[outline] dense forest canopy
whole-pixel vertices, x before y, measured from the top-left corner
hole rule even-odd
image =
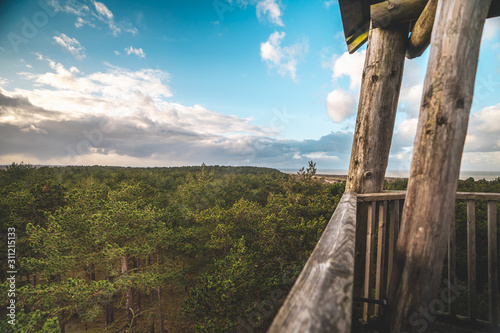
[[[266,168],[210,166],[165,168],[75,167],[34,167],[23,164],[13,164],[0,172],[0,223],[2,232],[13,227],[16,231],[16,326],[1,321],[0,330],[6,332],[118,331],[143,332],[147,331],[168,332],[263,332],[268,327],[322,233],[344,191],[345,182],[329,184],[315,177],[315,166],[313,162],[293,175]],[[460,182],[459,191],[500,192],[500,178],[489,182],[470,179]],[[7,262],[2,259],[0,271],[2,282],[1,297],[3,316],[8,302]],[[386,189],[406,189],[406,179],[386,182]],[[478,250],[478,269],[483,269],[485,254]],[[485,237],[484,224],[478,224],[478,239]],[[458,222],[458,242],[463,238],[463,222]],[[463,218],[463,206],[457,204],[457,221]],[[486,209],[478,204],[478,221]],[[463,249],[458,248],[458,260],[464,260]]]

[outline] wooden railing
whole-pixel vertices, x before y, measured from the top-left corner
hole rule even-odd
[[[352,294],[354,266],[355,233],[357,201],[355,193],[345,192],[324,232],[293,287],[275,318],[268,332],[349,332],[351,327],[352,307]]]
[[[317,245],[307,262],[268,331],[272,333],[283,332],[351,332],[353,303],[354,258],[356,229],[356,216],[359,204],[363,203],[368,206],[364,282],[362,298],[354,300],[363,302],[363,311],[362,318],[366,323],[372,316],[379,317],[390,285],[389,279],[393,267],[397,240],[406,191],[388,191],[383,193],[357,194],[348,191],[344,194]],[[456,228],[453,220],[449,239],[447,264],[448,270],[448,296],[446,300],[448,312],[438,318],[444,320],[463,320],[474,325],[498,326],[498,283],[497,218],[497,204],[500,200],[500,193],[459,193],[455,196],[457,200],[466,200],[467,204],[468,316],[458,316],[456,308],[456,287],[458,283],[456,268]],[[480,321],[476,312],[477,304],[476,275],[476,246],[487,246],[488,260],[488,321]],[[476,244],[476,231],[475,204],[477,200],[487,201],[487,229],[488,239],[487,244]]]
[[[461,319],[478,324],[484,324],[496,327],[498,323],[498,275],[497,226],[497,203],[500,199],[500,193],[475,193],[459,192],[456,196],[456,200],[466,200],[467,204],[467,272],[468,316],[457,316],[456,303],[456,288],[458,284],[456,266],[456,230],[455,221],[452,222],[448,246],[448,256],[447,260],[448,276],[447,281],[448,295],[445,299],[448,312],[440,319]],[[363,308],[363,321],[367,322],[371,316],[379,317],[380,313],[380,303],[384,303],[390,282],[388,278],[391,274],[404,201],[406,193],[401,191],[357,195],[358,203],[368,203],[368,209],[365,263],[363,294],[365,301]],[[488,260],[488,306],[489,314],[487,322],[478,320],[477,307],[476,272],[476,246],[487,246]],[[476,244],[476,231],[475,204],[477,200],[487,201],[487,229],[488,243]],[[373,289],[375,297],[372,296]]]

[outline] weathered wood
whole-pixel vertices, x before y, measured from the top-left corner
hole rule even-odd
[[[386,1],[375,1],[376,3],[371,5],[370,10],[370,15],[373,22],[373,27],[384,28],[404,22],[414,21],[418,19],[425,7],[428,0],[390,0]],[[493,0],[487,14],[487,18],[491,18],[500,16],[500,0]]]
[[[420,15],[415,24],[412,30],[409,40],[406,56],[409,60],[420,56],[426,50],[430,43],[433,25],[437,8],[437,4],[438,0],[429,0],[426,5],[423,11]]]
[[[419,17],[420,14],[423,10],[428,0],[388,0],[390,1],[385,1],[371,5],[370,12],[373,27],[378,28],[384,28],[393,25],[414,20]]]
[[[408,32],[408,26],[406,24],[386,29],[370,29],[369,42],[366,54],[362,80],[360,98],[351,156],[347,180],[346,190],[358,193],[373,193],[382,191],[394,126],[395,117],[402,77]]]
[[[456,270],[456,222],[454,214],[450,224],[450,230],[448,240],[448,297],[447,301],[448,305],[449,313],[451,317],[456,317],[456,292],[453,288],[458,285]]]
[[[488,201],[488,283],[489,305],[489,321],[495,326],[497,326],[499,322],[498,317],[498,273],[497,240],[497,201]]]
[[[365,273],[363,295],[366,299],[370,298],[371,292],[373,285],[371,275],[372,267],[373,263],[374,245],[374,239],[376,227],[376,202],[372,202],[372,204],[368,206],[368,217],[367,224],[366,245],[365,268]],[[369,317],[369,310],[370,304],[365,302],[363,306],[363,319],[366,323]]]
[[[475,221],[475,200],[467,200],[467,251],[468,273],[468,315],[471,320],[476,320],[476,308],[477,304],[476,287],[476,256]]]
[[[369,44],[366,52],[356,126],[347,181],[346,190],[361,193],[380,192],[383,188],[385,173],[388,161],[403,71],[408,31],[407,25],[385,29],[370,29]],[[365,245],[363,241],[366,230],[366,219],[358,221],[356,229],[358,242],[356,243],[355,266],[355,290],[361,290],[363,284]],[[361,206],[360,217],[364,216],[365,209]]]
[[[356,226],[356,239],[355,248],[355,261],[354,280],[353,297],[363,297],[363,291],[362,287],[364,282],[364,273],[366,250],[366,243],[364,240],[366,236],[367,232],[368,208],[371,204],[371,202],[359,202],[357,207]]]
[[[356,194],[351,192],[345,192],[323,234],[274,320],[268,332],[350,332],[352,309],[352,293],[354,262],[355,230],[356,216]]]
[[[385,257],[386,245],[386,235],[387,215],[388,201],[384,201],[379,204],[378,234],[377,245],[377,263],[376,274],[375,293],[375,297],[377,300],[381,300],[385,298],[386,294],[386,287],[385,283],[386,277]],[[378,317],[380,315],[379,306],[377,303],[374,308],[374,315]]]
[[[453,1],[439,1],[432,37],[432,44],[427,72],[425,81],[408,187],[400,232],[397,245],[396,260],[391,279],[394,288],[389,291],[388,309],[391,331],[398,332],[403,331],[416,332],[419,325],[410,325],[424,316],[418,309],[429,307],[438,290],[446,248],[446,244],[455,207],[455,200],[461,160],[471,106],[482,31],[491,0],[457,0]]]
[[[399,227],[400,205],[399,200],[393,200],[391,206],[391,210],[389,224],[389,238],[388,243],[389,241],[388,252],[388,263],[387,286],[388,291],[390,284],[390,279],[394,262],[394,255],[396,247],[396,244]]]
[[[470,192],[457,192],[456,197],[456,199],[469,200],[489,200],[500,201],[500,193],[490,193]]]
[[[370,193],[358,194],[357,198],[358,202],[368,202],[377,201],[398,200],[405,199],[406,195],[406,191],[384,191],[380,193]]]
[[[391,191],[384,191],[380,193],[371,193],[357,194],[358,202],[384,201],[387,200],[400,200],[406,198],[406,191],[393,190]],[[470,200],[468,199],[477,200],[489,200],[500,201],[500,193],[492,193],[470,192],[456,192],[456,200]]]

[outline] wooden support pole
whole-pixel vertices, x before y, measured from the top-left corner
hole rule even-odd
[[[416,22],[409,39],[409,43],[406,55],[407,59],[412,59],[420,56],[426,50],[430,43],[432,31],[433,26],[437,7],[438,0],[429,0],[423,11],[420,15]]]
[[[418,17],[426,5],[428,0],[387,0],[389,1],[384,1],[371,5],[370,12],[373,27],[382,28],[397,24],[414,20]]]
[[[408,188],[396,253],[396,263],[392,274],[391,283],[394,288],[390,290],[388,304],[391,332],[418,332],[423,326],[414,324],[421,319],[427,325],[439,309],[435,299],[439,286],[449,230],[455,207],[455,199],[461,160],[472,100],[482,31],[491,0],[456,0],[438,2],[437,14],[432,34],[432,47],[425,81]],[[422,313],[422,309],[426,309],[427,313]]]
[[[386,29],[370,29],[361,86],[361,91],[346,189],[356,193],[368,193],[381,192],[383,188],[385,173],[388,161],[404,65],[408,33],[408,25],[404,24]],[[360,203],[356,226],[356,239],[361,241],[356,242],[354,296],[360,297],[363,282],[366,245],[364,241],[366,234],[367,205]]]
[[[368,44],[363,72],[359,105],[349,168],[346,191],[352,191],[358,193],[373,193],[382,191],[384,183],[385,172],[387,166],[402,78],[408,35],[408,25],[404,24],[386,29],[370,29]]]

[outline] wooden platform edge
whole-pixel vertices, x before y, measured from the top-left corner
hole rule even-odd
[[[293,287],[275,318],[268,331],[269,333],[284,332],[350,332],[351,328],[353,280],[354,271],[355,231],[356,225],[357,195],[353,192],[345,192],[329,222],[324,232]]]

